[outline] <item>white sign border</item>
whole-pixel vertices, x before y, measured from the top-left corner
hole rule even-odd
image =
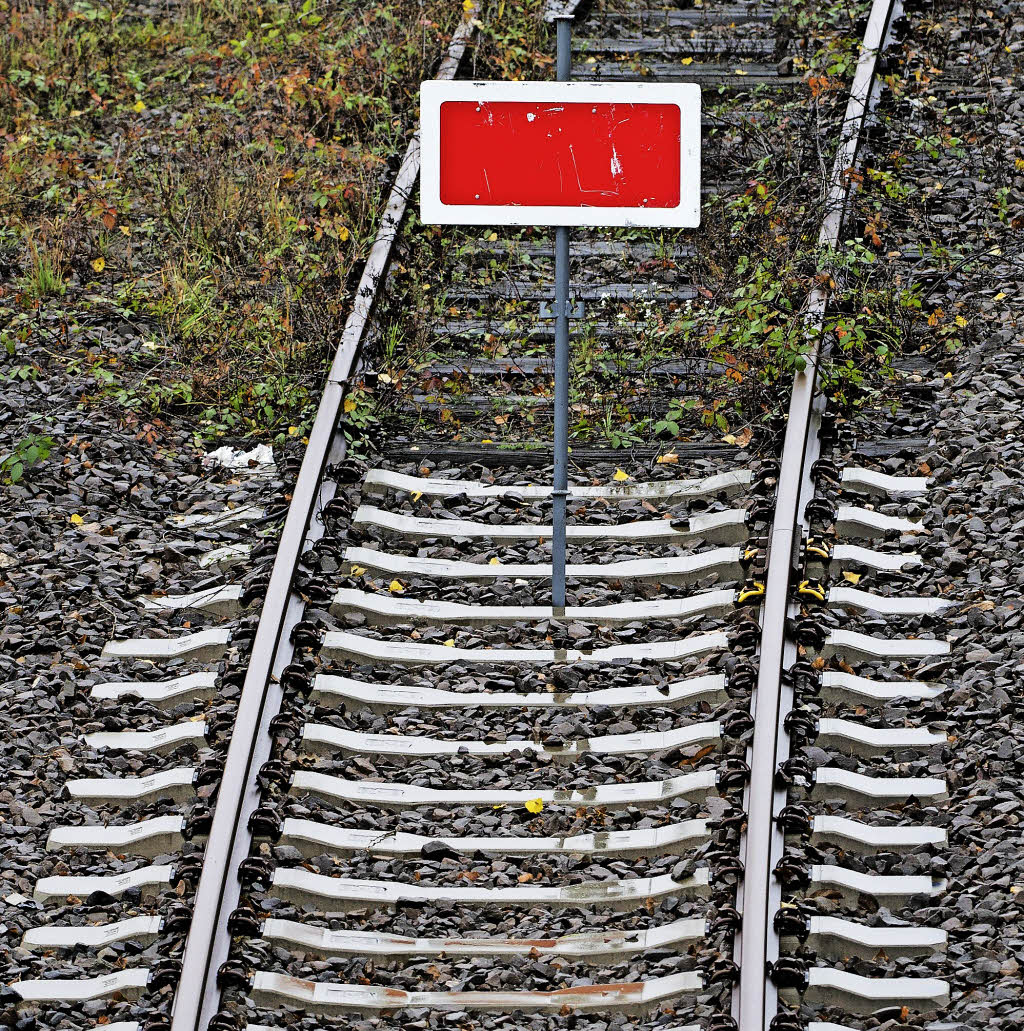
[[[701,201],[701,132],[700,125],[701,87],[695,83],[639,83],[554,81],[459,81],[427,80],[420,85],[421,130],[420,220],[425,224],[477,225],[695,228],[700,225]],[[616,103],[653,103],[678,105],[680,112],[680,202],[672,208],[511,205],[450,205],[440,202],[440,107],[449,101]]]

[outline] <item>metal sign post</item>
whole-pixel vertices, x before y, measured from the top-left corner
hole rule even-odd
[[[569,227],[564,225],[555,227],[555,374],[552,515],[553,525],[552,548],[552,607],[554,615],[563,616],[566,603],[566,515],[568,443],[569,337]],[[571,77],[571,39],[572,15],[559,15],[556,19],[556,78],[566,82]]]

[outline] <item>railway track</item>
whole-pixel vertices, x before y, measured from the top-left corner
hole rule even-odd
[[[552,241],[542,234],[467,239],[449,262],[419,405],[450,410],[452,380],[469,378],[479,419],[466,419],[462,461],[404,437],[377,466],[349,457],[342,416],[355,378],[381,377],[382,312],[402,291],[404,218],[419,167],[415,139],[405,155],[330,375],[276,545],[218,542],[228,525],[258,526],[282,513],[238,510],[183,526],[211,543],[194,591],[145,599],[150,611],[203,617],[179,636],[111,641],[104,653],[112,663],[150,664],[152,676],[95,685],[91,701],[109,718],[84,743],[98,754],[142,756],[130,773],[67,780],[79,819],[53,828],[47,843],[57,862],[33,887],[42,918],[20,943],[43,967],[12,985],[21,1014],[87,1012],[115,1030],[226,1031],[370,1019],[388,1026],[648,1026],[833,1031],[861,1018],[941,1012],[950,990],[941,977],[902,973],[904,957],[941,957],[946,933],[913,917],[945,888],[938,877],[887,873],[889,856],[942,849],[945,833],[932,817],[948,791],[942,778],[905,775],[912,757],[943,748],[947,732],[926,719],[943,683],[903,672],[938,665],[950,647],[933,632],[945,603],[938,598],[857,588],[861,575],[900,586],[921,563],[903,502],[927,495],[929,481],[833,460],[843,434],[817,388],[818,352],[794,378],[783,440],[776,454],[694,447],[629,474],[598,450],[575,468],[570,490],[569,606],[557,620],[547,603],[551,490],[528,470],[536,454],[485,450],[498,385],[514,397],[550,365],[550,324],[520,321],[550,294]],[[687,76],[725,98],[709,117],[708,163],[721,168],[739,148],[754,89],[788,90],[799,81],[767,5],[710,5],[685,11],[578,11],[577,77]],[[596,367],[623,371],[618,303],[699,304],[691,241],[613,243],[590,234],[574,242],[574,298],[591,314]],[[819,241],[825,249],[839,240],[860,148],[883,86],[878,68],[901,12],[898,0],[875,0],[827,179]],[[473,27],[465,22],[437,74],[464,74]],[[83,977],[65,958],[114,949],[118,969]],[[234,720],[207,722],[203,704],[229,687],[239,697]],[[661,369],[669,385],[709,371],[697,357]],[[818,287],[804,305],[809,331],[824,320],[829,294]],[[866,629],[836,627],[822,613],[869,615]],[[897,700],[906,719],[888,726],[877,712]],[[480,357],[480,340],[505,340],[500,356]]]

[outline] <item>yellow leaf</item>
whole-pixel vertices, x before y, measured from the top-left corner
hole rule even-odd
[[[737,444],[737,438],[732,434],[726,434],[722,439],[724,443],[731,444]]]
[[[681,63],[688,66],[693,63],[693,57],[686,57],[681,59]]]
[[[346,398],[344,402],[344,412],[347,413],[354,411],[356,409],[357,405],[356,401],[351,398]]]
[[[133,106],[133,111],[136,113],[140,113],[146,110],[146,105],[139,99]]]
[[[360,576],[366,573],[366,568],[358,565],[352,565],[350,569],[350,575],[355,576]]]
[[[629,479],[629,475],[622,470],[621,468],[617,468],[616,472],[614,473],[613,478],[616,481],[621,482],[625,481]]]
[[[481,442],[483,444],[489,444],[493,443],[493,440],[488,438],[484,438]]]
[[[389,591],[393,593],[404,593],[405,588],[399,580],[395,579],[389,585]]]
[[[500,565],[500,560],[496,557],[492,557],[489,561],[489,565],[494,566]]]
[[[463,10],[467,15],[473,12],[475,4],[474,5],[474,0],[464,0],[463,5]]]
[[[84,521],[83,517],[79,514],[74,514],[70,516],[70,522],[74,525],[81,525]]]
[[[527,800],[524,804],[527,811],[533,814],[538,814],[543,810],[544,806],[542,798],[538,798]]]
[[[456,645],[454,639],[449,639],[443,642],[444,646],[452,648]]]
[[[1001,291],[995,295],[994,300],[996,301],[1000,301],[1004,300],[1007,296],[1005,292]]]
[[[861,578],[860,574],[847,571],[844,571],[842,575],[846,581],[854,585],[858,584]]]
[[[122,234],[127,236],[131,234],[131,230],[129,226],[123,224],[119,226],[119,228]]]
[[[679,459],[677,454],[673,452],[669,452],[657,458],[657,464],[678,464]]]
[[[497,232],[492,232],[487,238],[488,242],[493,242],[497,241],[498,237]]]
[[[91,267],[98,273],[103,271],[105,267],[105,260],[102,256],[95,259],[91,262]]]
[[[423,497],[422,492],[418,491],[412,493],[411,498],[412,502],[417,502]]]
[[[338,230],[338,235],[339,239],[343,242],[347,241],[350,235],[349,231],[347,227],[341,226]]]
[[[294,436],[298,434],[299,430],[297,426],[290,426],[288,429],[288,433],[290,436]]]

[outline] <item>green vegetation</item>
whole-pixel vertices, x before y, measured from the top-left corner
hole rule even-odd
[[[463,11],[449,0],[400,0],[382,5],[314,0],[189,0],[152,19],[127,0],[0,0],[0,120],[7,134],[0,164],[0,202],[6,221],[0,244],[0,303],[24,316],[33,339],[94,374],[96,396],[151,413],[176,409],[192,416],[207,436],[302,432],[322,379],[324,358],[338,341],[359,264],[376,229],[381,202],[415,115],[416,88],[434,67]]]

